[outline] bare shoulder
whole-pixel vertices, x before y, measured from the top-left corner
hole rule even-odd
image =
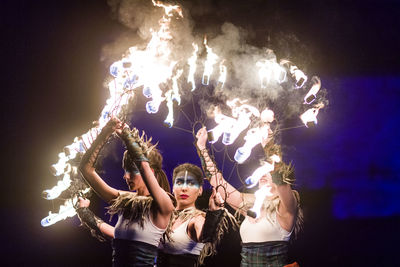
[[[202,211],[198,210],[199,211],[195,213],[197,214],[193,216],[190,220],[188,224],[189,229],[190,228],[193,227],[198,228],[203,226],[205,219],[205,217],[206,213]]]
[[[199,212],[191,218],[188,224],[188,233],[191,239],[197,242],[199,242],[202,229],[204,225],[205,219],[205,213],[203,212]]]

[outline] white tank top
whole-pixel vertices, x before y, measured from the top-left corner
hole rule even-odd
[[[160,249],[162,249],[164,253],[171,254],[185,254],[200,255],[201,250],[203,249],[204,243],[198,243],[192,240],[187,233],[188,224],[190,220],[187,220],[179,226],[174,230],[172,232],[170,237],[171,241],[166,240],[165,244],[160,243]]]
[[[138,241],[146,243],[158,247],[162,236],[166,229],[161,229],[155,226],[150,219],[149,215],[145,216],[144,221],[143,228],[139,225],[138,221],[131,221],[123,217],[121,213],[118,213],[118,220],[115,226],[115,230],[114,234],[116,239],[122,239],[127,240]]]
[[[251,221],[247,215],[240,227],[240,232],[241,238],[243,243],[249,243],[253,242],[260,243],[258,242],[276,241],[287,241],[290,239],[291,233],[282,228],[277,220],[276,216],[276,212],[271,213],[271,219],[267,219],[265,215],[256,221]]]

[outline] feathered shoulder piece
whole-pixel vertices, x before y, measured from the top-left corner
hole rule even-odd
[[[131,221],[139,221],[139,226],[143,227],[145,217],[149,215],[151,211],[155,211],[155,203],[151,196],[140,196],[135,193],[131,192],[125,192],[120,194],[117,198],[112,201],[111,205],[107,208],[108,212],[111,216],[110,221],[112,216],[118,213],[122,213],[125,218]]]
[[[198,216],[200,215],[204,217],[206,213],[193,207],[189,208],[187,208],[181,211],[175,210],[173,214],[173,219],[174,221],[178,220],[185,221]]]
[[[205,212],[199,210],[194,207],[190,207],[179,211],[177,210],[173,210],[175,211],[171,214],[171,218],[168,225],[164,235],[163,237],[163,241],[161,242],[165,242],[165,240],[174,241],[171,239],[172,227],[177,220],[184,222],[192,218],[199,216],[199,215],[205,217]]]

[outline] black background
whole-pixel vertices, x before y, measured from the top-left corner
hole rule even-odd
[[[108,66],[101,60],[102,48],[128,30],[112,18],[110,8],[105,1],[2,1],[1,13],[2,103],[3,163],[1,177],[3,181],[1,230],[2,229],[2,265],[11,266],[110,266],[111,252],[109,244],[100,244],[79,227],[75,217],[46,228],[40,227],[40,221],[53,207],[40,197],[42,190],[53,186],[56,182],[48,170],[65,144],[70,143],[73,137],[81,134],[98,115],[107,96],[103,86],[104,77],[108,76]],[[387,0],[365,1],[238,1],[217,0],[213,1],[187,1],[194,6],[205,5],[209,11],[202,14],[194,12],[193,18],[200,33],[227,20],[250,31],[250,43],[262,46],[269,42],[272,47],[281,45],[275,40],[285,36],[297,36],[292,39],[284,39],[297,44],[293,49],[302,53],[293,55],[294,62],[307,58],[308,70],[335,81],[351,77],[398,77],[400,73],[399,61],[400,57],[399,19],[400,2]],[[293,245],[290,256],[302,266],[396,266],[400,219],[399,215],[375,216],[360,218],[336,219],[331,212],[333,189],[327,186],[315,189],[304,187],[301,191],[304,205],[308,215],[304,232]],[[399,88],[390,101],[397,103]],[[398,175],[394,177],[384,177],[382,184],[388,179],[400,180]],[[102,210],[97,201],[93,200],[95,209]],[[350,88],[348,93],[355,95],[361,93]],[[228,255],[225,259],[226,267],[232,258]]]

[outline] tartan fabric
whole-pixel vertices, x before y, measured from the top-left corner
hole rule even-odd
[[[155,261],[157,254],[157,247],[143,242],[127,240],[119,239],[113,239],[112,244],[113,249],[112,258],[112,267],[154,267]]]
[[[288,264],[287,259],[288,246],[288,242],[284,241],[270,241],[272,242],[250,243],[246,243],[242,244],[242,249],[241,254],[242,258],[241,265],[243,267],[282,267],[287,264]]]

